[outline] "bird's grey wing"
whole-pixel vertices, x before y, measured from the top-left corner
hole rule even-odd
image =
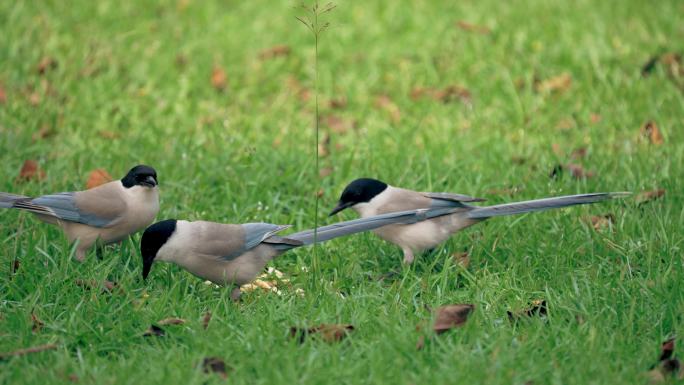
[[[120,216],[125,212],[126,204],[121,195],[116,190],[114,185],[107,184],[94,189],[80,192],[68,192],[46,195],[29,200],[22,200],[14,202],[13,207],[23,209],[38,214],[48,215],[66,221],[75,222],[97,227],[107,227],[113,225]]]
[[[224,254],[223,259],[233,259],[247,251],[252,249],[264,242],[271,243],[286,243],[287,241],[298,242],[293,240],[287,240],[288,239],[275,236],[275,234],[290,227],[290,225],[278,225],[267,223],[248,223],[240,225],[232,225],[235,226],[239,226],[242,237],[241,247],[234,247],[231,253]],[[284,242],[278,242],[278,239],[286,240]]]
[[[439,192],[440,193],[428,192],[421,193],[432,200],[431,207],[440,206],[463,206],[463,202],[480,202],[485,201],[485,199],[459,194]]]

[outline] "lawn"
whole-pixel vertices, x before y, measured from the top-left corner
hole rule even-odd
[[[204,357],[219,357],[228,367],[229,384],[385,383],[390,384],[574,384],[647,383],[646,373],[658,360],[661,343],[684,329],[683,203],[684,135],[684,69],[674,54],[684,54],[684,4],[679,1],[409,1],[340,1],[326,19],[332,26],[322,34],[319,48],[322,178],[314,167],[314,38],[295,17],[303,14],[290,1],[0,1],[0,190],[30,195],[83,189],[91,171],[102,168],[118,179],[137,163],[155,166],[162,190],[159,218],[200,219],[231,223],[263,221],[306,229],[314,226],[316,193],[321,189],[319,224],[356,217],[353,213],[327,218],[345,184],[363,175],[420,191],[447,191],[482,197],[495,203],[585,192],[666,190],[661,198],[639,203],[637,198],[514,217],[495,218],[457,234],[444,247],[403,267],[401,250],[367,233],[321,244],[315,256],[312,247],[292,250],[270,264],[292,281],[277,294],[264,291],[247,292],[239,304],[229,301],[229,290],[215,288],[175,266],[156,264],[147,282],[142,282],[138,238],[106,249],[100,260],[93,252],[82,265],[71,260],[71,248],[58,229],[17,211],[0,211],[0,353],[51,343],[57,349],[0,360],[0,383],[194,384],[223,383],[222,376],[201,371]],[[473,303],[476,308],[464,326],[437,336],[430,332],[434,308],[451,303]],[[290,326],[309,327],[324,323],[350,323],[356,328],[339,344],[310,338],[301,343],[289,336]],[[549,314],[509,321],[507,311],[520,312],[544,298]],[[164,327],[164,337],[142,337],[149,325],[171,316],[187,322]],[[16,179],[25,160],[35,160],[46,176],[25,181]],[[111,294],[76,283],[118,282]],[[661,138],[640,133],[647,121],[656,125]],[[612,215],[612,221],[593,227],[590,217]],[[468,251],[469,264],[458,263],[453,256]],[[642,67],[654,56],[657,60],[642,74]],[[212,316],[205,330],[202,320],[208,311]],[[420,336],[426,337],[423,349],[415,348]]]

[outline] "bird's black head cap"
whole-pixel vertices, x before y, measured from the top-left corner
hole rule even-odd
[[[342,193],[337,205],[330,214],[331,216],[347,208],[359,203],[369,202],[373,198],[384,191],[389,186],[385,183],[376,179],[366,178],[361,178],[355,180],[348,185],[347,186]]]
[[[143,279],[146,279],[150,271],[152,265],[159,251],[173,234],[176,229],[177,220],[173,219],[168,219],[156,223],[148,227],[144,232],[142,236],[140,246],[143,262],[143,271],[142,273]]]
[[[124,187],[129,188],[136,186],[141,186],[153,188],[158,184],[157,178],[157,174],[154,168],[144,165],[137,165],[130,170],[121,180]]]

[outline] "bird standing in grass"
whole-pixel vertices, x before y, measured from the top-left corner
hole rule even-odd
[[[407,225],[432,218],[441,212],[420,209],[393,213],[343,222],[318,228],[315,238],[313,229],[282,236],[276,234],[290,226],[265,223],[225,224],[203,221],[189,221],[170,219],[158,222],[146,229],[143,234],[140,245],[143,262],[142,277],[146,279],[154,262],[164,262],[173,263],[180,266],[197,276],[220,285],[236,286],[231,293],[231,298],[237,300],[240,294],[239,287],[254,280],[269,261],[288,250],[316,242],[322,242],[343,236],[374,229],[384,226],[398,224]]]
[[[440,212],[444,213],[429,220],[412,224],[395,224],[376,229],[374,233],[383,239],[401,247],[404,255],[403,263],[410,264],[414,259],[414,254],[435,248],[457,232],[491,217],[524,213],[598,202],[631,194],[622,192],[616,193],[594,193],[555,197],[483,207],[471,205],[470,203],[485,201],[481,199],[459,194],[419,192],[392,186],[375,179],[363,178],[352,181],[343,191],[337,205],[330,214],[331,216],[347,208],[353,208],[363,219],[381,214],[414,209],[427,209],[432,213]]]
[[[159,210],[159,199],[157,175],[153,168],[143,165],[139,165],[132,168],[121,180],[113,181],[85,191],[56,193],[35,198],[7,193],[0,193],[0,208],[10,208],[28,211],[34,214],[42,221],[59,226],[64,232],[70,242],[77,242],[75,257],[78,261],[83,261],[88,250],[97,243],[106,244],[118,242],[143,229],[153,222]]]

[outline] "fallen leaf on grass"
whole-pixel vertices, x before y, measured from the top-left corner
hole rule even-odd
[[[166,333],[165,333],[164,329],[159,326],[153,324],[143,333],[143,337],[152,337],[152,336],[156,337],[160,337],[165,336]]]
[[[452,253],[452,257],[456,263],[466,269],[467,269],[470,263],[470,257],[469,252],[466,251],[462,252]]]
[[[457,27],[465,31],[478,33],[479,34],[486,35],[491,33],[491,30],[487,27],[474,24],[464,21],[461,20],[456,23]]]
[[[44,324],[32,311],[31,315],[32,327],[32,332],[35,333],[39,332],[42,328],[43,328]]]
[[[569,156],[574,159],[578,159],[586,157],[588,151],[586,147],[582,147],[574,149]]]
[[[661,55],[655,55],[649,58],[649,60],[642,66],[641,73],[643,77],[649,76],[655,69],[659,63],[665,66],[669,76],[675,78],[680,76],[684,76],[684,66],[681,55],[673,52],[669,52]]]
[[[212,313],[209,311],[207,311],[203,316],[202,321],[203,329],[205,329],[205,331],[208,327],[212,317]]]
[[[214,373],[220,376],[221,378],[226,379],[228,375],[228,370],[227,366],[224,361],[224,360],[218,357],[207,357],[203,359],[202,366],[203,372],[207,374]]]
[[[656,189],[658,190],[646,191],[638,193],[635,197],[635,201],[638,205],[642,205],[649,202],[656,200],[663,197],[667,191],[664,189]]]
[[[458,100],[464,103],[469,104],[471,101],[471,95],[470,91],[463,87],[456,85],[451,85],[441,89],[423,87],[417,87],[412,90],[410,95],[413,100],[417,100],[426,97],[445,103],[447,103]]]
[[[44,179],[46,175],[45,171],[40,168],[38,162],[34,160],[25,160],[20,171],[18,176],[16,179],[17,182],[27,181],[34,180],[40,180]]]
[[[34,142],[54,136],[56,133],[52,126],[46,124],[46,125],[41,126],[41,128],[37,131],[33,133],[32,138]]]
[[[681,363],[678,358],[674,357],[675,339],[671,338],[663,343],[661,346],[661,352],[658,363],[652,366],[651,370],[647,372],[647,376],[652,384],[656,384],[665,382],[669,379],[674,378],[680,380],[684,379],[684,372],[681,368]]]
[[[10,357],[22,356],[25,355],[44,351],[49,350],[53,350],[57,348],[57,344],[46,344],[42,345],[26,348],[4,353],[0,353],[0,360],[4,360]]]
[[[439,307],[436,311],[436,317],[433,329],[438,335],[449,330],[463,326],[474,309],[476,307],[471,304],[454,304]]]
[[[662,135],[655,122],[649,121],[642,126],[640,130],[641,135],[647,138],[651,144],[657,145],[661,145],[664,141]]]
[[[217,91],[221,92],[226,88],[227,84],[227,76],[224,70],[217,65],[214,65],[211,76],[211,84]]]
[[[397,105],[391,100],[389,96],[385,95],[381,95],[376,97],[375,102],[376,107],[383,110],[387,112],[390,118],[393,123],[399,123],[401,119],[401,113]]]
[[[89,175],[86,185],[86,189],[91,189],[109,182],[113,180],[111,176],[106,170],[102,169],[94,169]]]
[[[328,104],[331,109],[345,109],[348,103],[346,97],[340,97],[338,98],[332,98],[330,99]]]
[[[554,167],[548,177],[555,179],[561,176],[565,170],[569,171],[572,177],[576,179],[582,179],[594,177],[595,173],[591,171],[586,170],[580,165],[568,163],[564,165],[563,164],[559,164]]]
[[[319,174],[321,178],[324,178],[332,174],[333,172],[333,168],[331,167],[325,167],[320,169]]]
[[[595,230],[599,230],[606,227],[611,227],[615,220],[615,216],[611,213],[598,216],[590,216],[589,221]]]
[[[5,104],[7,100],[7,97],[5,89],[1,84],[0,87],[0,104]]]
[[[90,280],[76,279],[75,282],[76,285],[88,290],[100,288],[103,293],[113,293],[116,288],[121,292],[122,290],[118,285],[118,283],[106,280],[101,283],[94,280]]]
[[[105,130],[101,130],[97,132],[99,136],[105,139],[111,140],[119,138],[119,133],[113,131]]]
[[[38,64],[37,68],[37,72],[42,75],[43,74],[45,74],[48,70],[52,70],[57,68],[58,67],[58,63],[54,58],[47,56],[42,58]]]
[[[299,343],[303,343],[307,337],[315,335],[325,342],[329,343],[338,342],[344,339],[350,332],[354,330],[354,326],[350,324],[323,324],[310,328],[304,328],[290,327],[290,337],[298,339]]]
[[[291,92],[297,96],[300,101],[306,102],[310,99],[311,95],[311,91],[307,88],[303,86],[299,80],[295,77],[290,75],[286,80],[286,85]]]
[[[590,122],[593,124],[599,123],[602,119],[602,116],[598,114],[594,113],[591,113],[589,117]]]
[[[531,306],[527,309],[520,311],[515,312],[507,311],[507,314],[510,321],[515,321],[521,318],[526,317],[531,317],[536,316],[543,317],[547,316],[547,304],[546,300],[536,300],[531,302]]]
[[[345,119],[336,115],[328,115],[324,117],[324,124],[328,127],[334,132],[338,134],[344,134],[355,127],[355,123],[353,120]]]
[[[262,60],[272,59],[277,57],[286,56],[291,53],[291,48],[286,45],[277,45],[264,50],[259,53],[259,58]]]
[[[572,76],[568,73],[563,73],[563,74],[556,76],[540,81],[535,84],[535,88],[537,92],[562,92],[566,91],[571,87],[572,83]]]
[[[172,325],[181,325],[187,322],[184,319],[171,317],[170,318],[166,318],[158,321],[157,325],[161,326]]]

